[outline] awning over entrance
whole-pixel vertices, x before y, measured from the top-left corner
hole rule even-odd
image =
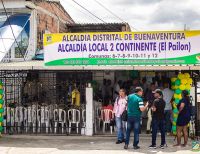
[[[16,62],[4,63],[0,63],[0,70],[150,70],[148,71],[157,70],[196,70],[200,70],[200,65],[194,66],[52,66],[50,67],[44,66],[44,61],[28,61],[24,62]]]

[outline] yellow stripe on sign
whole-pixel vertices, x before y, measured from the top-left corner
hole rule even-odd
[[[135,35],[158,34],[158,36],[155,36],[156,38],[160,36],[159,35],[161,32],[162,34],[165,33],[178,33],[183,34],[183,32],[186,38],[190,37],[199,36],[200,36],[200,30],[195,30],[193,31],[156,31],[132,32],[99,32],[81,33],[60,33],[48,34],[44,34],[44,40],[43,45],[46,46],[56,43],[60,43],[64,41],[63,40],[64,37],[68,38],[72,37],[72,38],[76,37],[79,38],[85,36],[85,37],[90,36],[91,40],[93,40],[94,35],[100,35],[98,34],[107,35],[107,34],[114,35],[120,35],[120,38],[124,38],[130,34],[131,34],[132,39],[135,39]],[[67,42],[69,40],[67,39],[68,40],[63,42]],[[82,40],[86,40],[88,39],[84,39]],[[73,41],[71,42],[75,42],[77,41]],[[84,41],[87,42],[89,41]],[[68,39],[70,40],[72,39]],[[74,40],[73,38],[72,40]],[[80,40],[79,42],[81,42]]]

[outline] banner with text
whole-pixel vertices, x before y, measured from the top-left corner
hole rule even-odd
[[[71,33],[49,34],[44,34],[44,54],[45,66],[51,66],[74,65],[189,65],[200,64],[200,31],[174,31],[170,32],[166,31],[161,31],[157,32],[117,32],[83,33]]]

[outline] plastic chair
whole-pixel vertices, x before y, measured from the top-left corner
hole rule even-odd
[[[103,133],[105,133],[105,127],[107,124],[110,125],[110,130],[110,131],[112,135],[113,126],[111,126],[110,123],[113,118],[114,118],[113,113],[113,111],[108,109],[104,109],[103,112],[103,118],[102,116],[103,120]]]
[[[28,128],[29,128],[31,124],[33,128],[33,134],[35,132],[36,126],[36,110],[33,108],[32,107],[28,107],[28,109],[24,110],[25,114],[25,120],[26,132],[28,132]]]
[[[82,117],[83,127],[87,126],[86,125],[86,110],[84,108],[82,111]]]
[[[17,123],[17,127],[18,131],[20,131],[21,125],[24,119],[23,108],[24,107],[16,107],[15,110],[15,115],[14,122]]]
[[[61,124],[62,126],[62,133],[64,133],[64,124],[66,124],[66,112],[62,109],[55,109],[54,112],[53,116],[54,118],[54,125],[55,123],[54,127],[55,125],[54,132],[55,134],[57,132],[58,124]]]
[[[78,125],[79,127],[80,121],[80,111],[76,109],[70,109],[69,111],[68,109],[68,114],[69,128],[69,133],[71,133],[71,126],[72,124],[76,124],[77,135],[79,131]]]
[[[97,108],[96,109],[96,114],[98,126],[99,130],[100,129],[101,123],[103,120],[103,109],[102,111],[101,107]]]
[[[38,132],[40,132],[40,127],[41,129],[42,124],[45,124],[46,129],[46,133],[48,133],[49,123],[49,111],[47,107],[40,107],[42,108],[38,110],[37,114],[38,128]]]

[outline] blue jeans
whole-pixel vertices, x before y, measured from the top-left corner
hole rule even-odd
[[[125,130],[125,122],[121,120],[123,119],[121,117],[117,117],[115,118],[117,130],[117,139],[120,141],[124,140],[124,136],[125,132],[126,128]]]
[[[165,119],[166,127],[165,132],[170,133],[171,131],[172,126],[171,119],[171,110],[165,110]]]
[[[133,128],[134,131],[134,141],[133,146],[137,146],[139,142],[139,138],[140,124],[140,117],[130,116],[132,117],[128,117],[127,124],[126,139],[126,144],[129,145],[130,137],[130,135]]]
[[[156,145],[156,141],[157,133],[158,129],[160,129],[161,135],[161,145],[165,145],[166,144],[165,137],[165,122],[163,118],[163,120],[159,120],[159,119],[153,117],[152,122],[152,145]]]

